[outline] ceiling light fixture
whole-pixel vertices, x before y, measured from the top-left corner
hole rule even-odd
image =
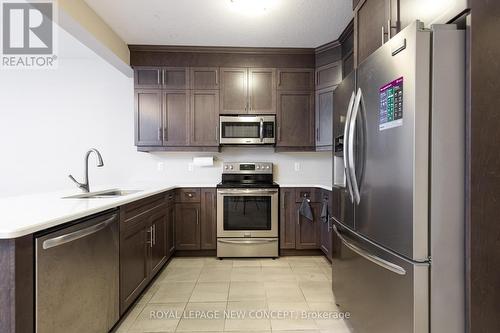
[[[264,14],[274,7],[276,4],[277,0],[230,0],[231,5],[233,9],[243,14],[249,15],[251,16]]]

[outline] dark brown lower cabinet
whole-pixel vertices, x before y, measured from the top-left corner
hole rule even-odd
[[[150,227],[148,214],[141,214],[127,221],[126,224],[122,221],[120,225],[120,314],[123,314],[141,293],[149,281],[149,251],[150,247],[147,241]]]
[[[321,236],[322,229],[321,216],[321,191],[313,188],[280,188],[280,248],[284,250],[314,250],[321,249]],[[313,221],[308,220],[299,214],[299,209],[304,196],[309,199],[313,213]]]
[[[175,205],[173,204],[171,205],[167,205],[166,211],[167,217],[166,244],[167,242],[167,257],[169,258],[174,254],[175,250]]]
[[[330,191],[323,190],[322,193],[323,200],[326,200],[328,207],[328,215],[326,219],[321,218],[319,223],[320,227],[320,248],[326,256],[330,259],[332,258],[332,241],[333,233],[331,216],[332,208],[332,197]]]
[[[215,250],[217,241],[216,236],[216,188],[204,188],[202,189],[182,189],[177,191],[178,197],[178,203],[176,204],[175,219],[175,236],[176,250]],[[191,198],[188,194],[192,194]]]
[[[320,248],[319,240],[320,240],[319,234],[320,232],[320,219],[321,207],[319,203],[311,203],[311,207],[313,212],[313,221],[307,219],[299,214],[300,203],[296,203],[295,207],[296,215],[297,226],[296,233],[296,249],[316,249]]]
[[[201,250],[215,250],[217,246],[217,237],[216,233],[217,229],[217,221],[216,206],[217,204],[216,189],[208,188],[210,189],[201,189],[201,205],[200,234],[200,238],[201,242],[200,246]]]
[[[120,208],[120,314],[124,313],[130,305],[134,302],[154,276],[161,270],[171,254],[169,254],[168,234],[170,217],[168,204],[162,195],[144,199],[121,207]]]
[[[152,211],[150,216],[151,230],[150,229],[151,236],[150,245],[151,251],[151,275],[155,275],[163,266],[167,260],[168,249],[167,248],[167,227],[168,217],[165,204],[161,206],[159,206]]]
[[[281,188],[280,191],[280,249],[295,249],[296,239],[296,215],[295,208],[296,204],[295,193],[295,189],[291,188]]]
[[[201,208],[199,203],[177,203],[175,213],[175,236],[176,250],[200,250],[200,212]]]

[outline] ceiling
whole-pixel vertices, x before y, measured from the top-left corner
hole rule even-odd
[[[316,47],[337,39],[352,17],[352,0],[140,0],[85,0],[118,35],[128,44],[208,46],[267,47]],[[256,2],[262,4],[253,8]]]

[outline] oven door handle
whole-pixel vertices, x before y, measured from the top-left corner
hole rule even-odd
[[[232,240],[220,239],[219,237],[218,242],[222,243],[233,244],[259,244],[276,242],[278,240],[275,238],[266,238],[258,239],[260,238],[246,239],[236,240]]]
[[[225,195],[237,195],[242,196],[250,194],[277,194],[279,190],[261,190],[257,189],[253,190],[248,190],[232,189],[234,190],[228,189],[230,190],[218,190],[218,194]]]

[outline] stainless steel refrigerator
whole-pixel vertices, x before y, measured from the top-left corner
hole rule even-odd
[[[335,94],[334,107],[345,108],[345,126],[340,126],[344,133],[334,133],[337,153],[333,164],[342,163],[345,174],[345,186],[340,195],[341,212],[334,218],[333,291],[340,309],[350,313],[348,324],[355,333],[404,333],[408,332],[459,333],[464,331],[464,220],[465,92],[465,34],[454,25],[437,25],[428,30],[417,21],[396,35],[360,64],[355,73],[339,86]]]

